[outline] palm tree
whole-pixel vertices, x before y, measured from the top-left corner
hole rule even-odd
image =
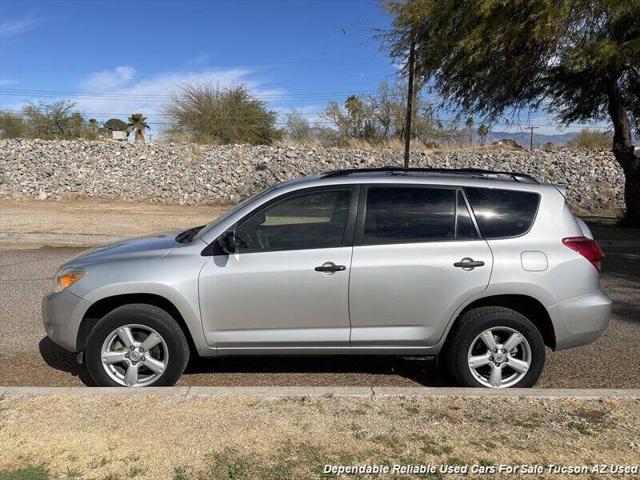
[[[136,113],[131,115],[128,119],[128,132],[135,132],[135,140],[136,144],[138,141],[145,142],[144,133],[145,129],[149,129],[150,128],[146,121],[147,119],[140,113]]]
[[[469,135],[469,144],[470,148],[472,146],[473,138],[473,130],[472,130],[474,123],[474,121],[472,117],[468,117],[466,121],[466,125],[468,129]]]
[[[483,123],[478,128],[477,132],[480,138],[480,143],[483,147],[484,146],[486,139],[486,138],[489,133],[489,127]]]

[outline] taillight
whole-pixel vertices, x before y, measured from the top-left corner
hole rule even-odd
[[[569,237],[562,240],[563,244],[570,248],[584,257],[591,263],[592,263],[599,273],[601,272],[601,267],[602,253],[600,248],[596,241],[583,236],[578,237]]]

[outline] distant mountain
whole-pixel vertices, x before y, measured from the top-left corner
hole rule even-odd
[[[534,129],[533,142],[536,149],[546,142],[551,142],[559,146],[565,145],[575,138],[578,134],[578,132],[572,132],[561,134],[536,134]],[[497,132],[493,131],[488,134],[486,143],[490,143],[505,139],[512,139],[525,148],[529,149],[530,139],[530,132]]]

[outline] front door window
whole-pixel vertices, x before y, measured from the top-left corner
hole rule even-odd
[[[287,197],[263,208],[238,224],[235,234],[238,242],[238,253],[328,248],[341,247],[343,242],[351,193],[351,188],[341,188],[303,193]]]

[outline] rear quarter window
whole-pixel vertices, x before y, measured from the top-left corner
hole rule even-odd
[[[482,236],[487,239],[520,236],[527,232],[531,227],[536,215],[540,199],[539,194],[530,192],[483,188],[467,188],[465,190]]]

